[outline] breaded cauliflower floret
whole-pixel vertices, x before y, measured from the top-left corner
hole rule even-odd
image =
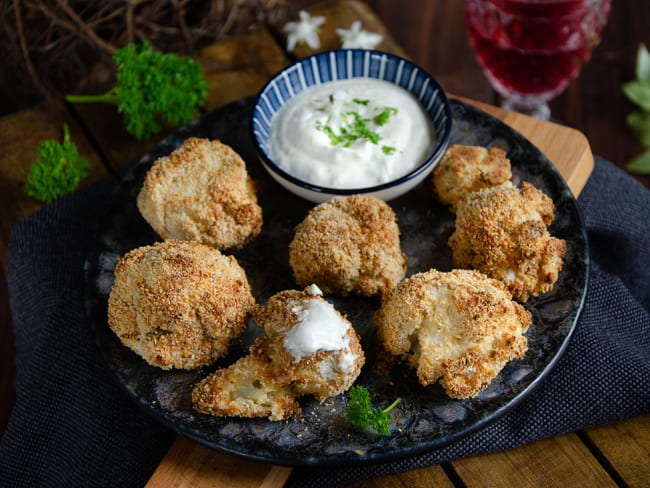
[[[243,332],[255,305],[245,273],[233,256],[223,256],[218,250],[195,242],[169,240],[132,250],[119,259],[115,269],[115,279],[108,301],[108,324],[124,344],[152,365],[165,369],[177,368],[192,369],[211,364],[226,353],[233,339]]]
[[[442,203],[449,206],[451,211],[455,213],[458,202],[471,192],[486,188],[500,185],[508,182],[512,177],[510,161],[503,150],[495,147],[487,149],[479,146],[453,145],[444,153],[443,157],[432,173],[431,183],[435,192]]]
[[[137,205],[144,218],[163,239],[194,240],[221,250],[239,249],[260,233],[262,225],[262,210],[258,204],[253,183],[248,175],[244,161],[233,149],[219,141],[191,137],[169,155],[156,160],[147,174],[142,188],[137,198]]]
[[[528,182],[523,182],[519,190],[511,184],[471,193],[458,205],[455,231],[449,239],[449,245],[453,252],[454,267],[476,269],[504,283],[517,300],[526,301],[528,297],[551,291],[562,268],[566,247],[565,241],[551,236],[547,229],[554,217],[554,206],[551,199]]]
[[[296,227],[294,237],[289,247],[290,261],[297,283],[302,287],[314,282],[326,293],[339,292],[343,294],[351,293],[370,296],[385,292],[393,288],[406,274],[407,258],[400,248],[399,230],[393,210],[384,201],[368,196],[355,195],[347,197],[336,197],[313,208],[302,222]]]
[[[477,395],[495,378],[509,360],[523,357],[527,349],[527,339],[523,335],[530,325],[530,313],[519,304],[511,300],[509,293],[501,283],[473,270],[454,270],[447,273],[432,270],[409,277],[401,282],[394,291],[383,297],[381,308],[374,314],[381,359],[386,360],[406,360],[416,371],[421,384],[426,386],[439,381],[451,398],[469,398]],[[384,368],[386,364],[379,364],[378,369]]]
[[[320,401],[348,390],[358,376],[365,359],[357,334],[349,322],[321,297],[321,292],[314,284],[301,291],[284,291],[272,296],[264,307],[257,307],[254,313],[255,320],[267,335],[254,343],[249,354],[228,367],[217,371],[197,384],[192,393],[194,408],[203,413],[219,416],[266,417],[273,421],[298,416],[301,411],[297,398],[306,395],[313,395]]]

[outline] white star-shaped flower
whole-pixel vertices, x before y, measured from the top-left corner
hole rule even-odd
[[[341,40],[343,49],[374,49],[374,47],[382,41],[383,36],[379,34],[365,31],[366,30],[361,30],[361,21],[354,21],[350,29],[349,30],[343,29],[335,29]]]
[[[299,16],[300,20],[297,22],[288,22],[283,29],[288,34],[287,43],[287,50],[291,52],[298,43],[306,43],[311,49],[318,49],[320,46],[320,40],[318,34],[318,27],[325,22],[325,17],[311,17],[306,11],[300,11]]]

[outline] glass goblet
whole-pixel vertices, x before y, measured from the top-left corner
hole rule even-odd
[[[503,98],[502,108],[528,114],[546,121],[550,116],[549,101],[564,91],[570,82],[577,77],[583,64],[589,60],[592,50],[598,45],[611,8],[611,0],[465,0],[465,20],[469,33],[470,42],[490,84]]]

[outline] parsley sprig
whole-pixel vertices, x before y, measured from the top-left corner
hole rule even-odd
[[[369,392],[366,388],[360,385],[354,385],[348,392],[349,401],[347,409],[347,417],[352,422],[356,429],[362,432],[369,427],[373,428],[377,433],[385,435],[390,434],[390,424],[391,418],[390,411],[398,405],[401,400],[399,397],[387,407],[383,409],[377,408],[372,408]]]
[[[37,158],[30,168],[24,190],[27,195],[40,201],[47,203],[76,189],[82,179],[86,177],[90,170],[89,162],[79,154],[76,144],[71,140],[68,127],[65,123],[63,127],[64,134],[62,144],[55,140],[48,140],[40,142],[37,148]]]
[[[640,142],[646,149],[643,153],[629,161],[626,166],[629,171],[644,174],[650,174],[650,54],[645,45],[641,44],[637,53],[636,74],[636,79],[623,84],[622,88],[625,95],[641,109],[629,114],[626,119],[627,123],[632,129]]]
[[[363,117],[359,112],[351,110],[343,112],[341,115],[342,123],[338,129],[338,133],[329,123],[316,122],[316,129],[325,133],[329,138],[331,145],[335,146],[350,147],[352,143],[358,140],[366,140],[374,144],[378,144],[381,139],[381,135],[370,127],[371,123],[377,126],[383,126],[387,124],[391,116],[397,114],[397,109],[393,107],[383,107],[380,112],[371,118]],[[384,153],[388,155],[392,154],[396,151],[395,147],[384,145],[380,146]],[[364,106],[368,106],[371,100],[360,99],[354,98],[352,101],[356,104]]]
[[[105,102],[119,106],[117,110],[123,114],[126,130],[138,139],[144,139],[162,130],[162,124],[180,125],[189,122],[194,118],[199,107],[204,104],[208,91],[208,84],[199,64],[190,58],[184,58],[172,53],[166,54],[154,50],[150,44],[145,42],[140,45],[130,44],[114,53],[113,59],[117,67],[117,85],[102,95],[69,95],[65,98],[71,102]]]

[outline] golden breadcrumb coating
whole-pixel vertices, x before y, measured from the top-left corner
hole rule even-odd
[[[551,291],[562,268],[566,247],[565,241],[551,236],[547,229],[554,217],[554,206],[551,199],[528,182],[523,182],[520,191],[511,184],[471,193],[458,204],[455,233],[449,239],[455,267],[477,269],[489,276],[504,282],[515,298],[525,302],[528,297]]]
[[[351,293],[370,296],[385,292],[393,288],[405,275],[408,257],[400,249],[399,230],[395,213],[384,201],[368,196],[355,195],[347,197],[336,197],[313,208],[306,217],[295,229],[295,235],[289,247],[290,261],[298,285],[303,287],[315,282],[325,293],[338,292],[344,294]]]
[[[531,321],[530,313],[512,299],[504,285],[474,270],[454,270],[447,273],[431,270],[410,277],[401,282],[394,291],[383,297],[381,308],[374,314],[381,360],[406,360],[416,371],[421,384],[426,386],[439,381],[451,398],[471,398],[485,389],[511,359],[524,357],[527,347],[527,338],[523,336]],[[386,364],[377,364],[378,370],[385,368]]]
[[[258,204],[253,183],[248,175],[244,161],[233,149],[219,141],[191,137],[169,155],[156,160],[147,174],[142,188],[137,198],[137,205],[144,218],[163,239],[194,240],[221,250],[238,249],[260,233],[262,225],[262,210]]]
[[[165,369],[177,368],[192,369],[211,364],[227,352],[232,339],[244,331],[255,304],[245,273],[234,257],[222,255],[218,250],[195,242],[169,240],[132,250],[119,259],[115,269],[115,279],[108,301],[108,324],[122,342],[152,365]]]
[[[512,176],[510,162],[504,150],[494,147],[488,149],[479,146],[453,145],[444,153],[443,157],[432,173],[431,183],[435,192],[442,203],[449,206],[451,211],[455,213],[458,202],[469,193],[481,189],[500,185],[509,181]]]
[[[249,354],[228,367],[217,371],[201,381],[194,388],[192,394],[194,408],[201,412],[217,416],[266,417],[272,420],[280,420],[298,416],[301,412],[297,398],[306,395],[313,395],[320,401],[348,390],[358,376],[365,361],[365,357],[357,334],[349,322],[319,295],[320,290],[312,286],[303,291],[284,291],[272,296],[264,307],[257,306],[254,312],[254,318],[267,335],[254,343]],[[310,325],[327,328],[325,342],[316,342],[312,350],[304,350],[302,355],[295,349],[293,339],[310,320],[316,320]],[[319,316],[310,315],[309,310]]]

